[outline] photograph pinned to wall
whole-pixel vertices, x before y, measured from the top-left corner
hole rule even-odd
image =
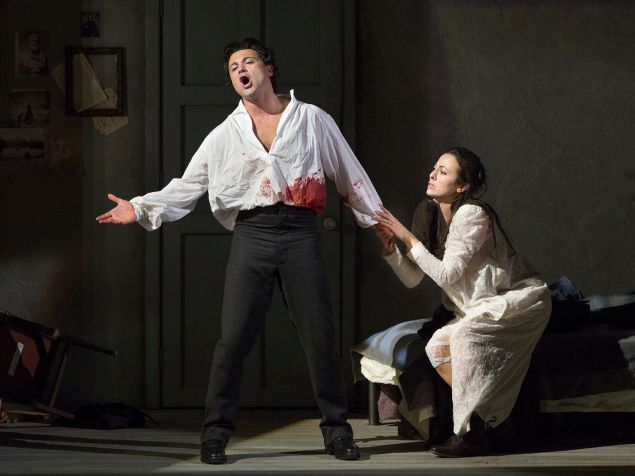
[[[44,159],[46,150],[46,142],[43,128],[2,128],[0,131],[0,159]]]
[[[37,127],[42,123],[46,123],[50,121],[50,91],[41,89],[17,89],[10,92],[9,101],[9,105],[10,123],[11,127]]]
[[[38,77],[47,77],[49,73],[48,57],[46,52],[50,44],[50,36],[48,32],[40,30],[16,30],[15,35],[15,78]]]
[[[100,38],[100,12],[81,12],[80,16],[81,20],[80,36],[83,38]]]
[[[83,171],[82,157],[82,126],[81,122],[66,122],[62,123],[50,123],[44,128],[47,145],[46,159],[40,164],[43,168],[68,170],[69,172],[80,173]]]

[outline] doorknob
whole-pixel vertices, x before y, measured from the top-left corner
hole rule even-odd
[[[332,231],[336,229],[337,229],[338,223],[336,218],[328,216],[324,219],[323,224],[323,228],[328,231]]]

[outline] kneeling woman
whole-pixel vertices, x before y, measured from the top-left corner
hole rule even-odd
[[[439,375],[452,389],[454,435],[444,443],[432,447],[431,451],[440,456],[449,457],[483,455],[489,452],[486,427],[496,427],[508,418],[516,400],[535,346],[547,324],[551,308],[550,296],[546,285],[523,257],[513,249],[500,225],[493,209],[478,198],[485,186],[485,171],[478,156],[465,148],[453,148],[441,155],[429,176],[427,195],[433,199],[422,203],[415,213],[412,232],[407,229],[384,207],[376,212],[379,225],[375,228],[384,245],[385,258],[403,283],[410,288],[416,286],[426,274],[442,288],[444,306],[453,313],[454,319],[434,333],[426,346],[426,353]],[[408,251],[405,258],[395,245],[394,237],[403,242]]]

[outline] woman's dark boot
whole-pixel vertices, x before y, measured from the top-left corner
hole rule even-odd
[[[481,456],[489,453],[489,444],[487,434],[487,427],[485,423],[481,418],[474,414],[470,421],[470,431],[462,435],[454,435],[441,445],[435,445],[430,448],[431,452],[440,457],[460,457]]]
[[[433,445],[444,443],[453,433],[453,408],[451,388],[437,373],[435,380],[435,417],[430,419],[430,428],[429,443]]]

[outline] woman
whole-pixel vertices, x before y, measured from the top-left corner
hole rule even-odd
[[[450,457],[482,455],[489,452],[486,428],[499,426],[510,415],[529,365],[532,352],[546,325],[550,314],[551,304],[548,288],[524,258],[514,250],[498,222],[497,215],[491,207],[479,199],[485,186],[485,170],[478,156],[469,150],[457,147],[442,154],[430,174],[426,193],[434,201],[425,201],[416,210],[413,222],[414,233],[408,230],[385,207],[376,212],[379,223],[376,230],[383,243],[385,258],[403,283],[410,288],[416,286],[426,274],[443,289],[443,304],[455,316],[449,323],[434,333],[425,350],[433,366],[452,391],[454,435],[444,443],[432,447],[431,451],[439,456]],[[395,245],[395,237],[407,247],[406,258]]]

